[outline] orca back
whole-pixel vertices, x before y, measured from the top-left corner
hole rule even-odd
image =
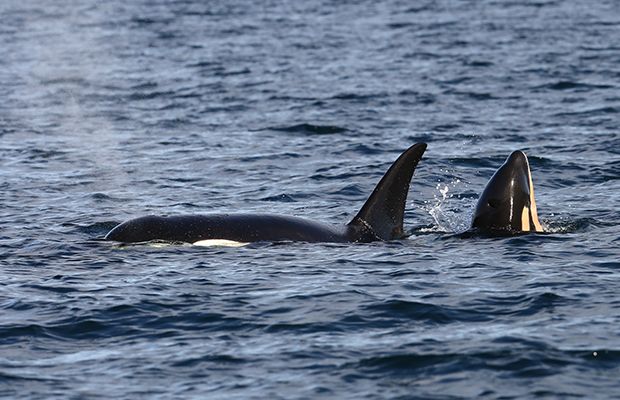
[[[266,214],[233,214],[187,215],[166,217],[154,216],[146,216],[127,221],[113,228],[104,239],[122,242],[144,242],[154,240],[175,241],[193,243],[201,241],[222,240],[244,243],[262,241],[349,242],[367,242],[377,240],[390,240],[404,237],[403,224],[404,210],[411,179],[415,169],[426,148],[426,144],[420,143],[410,147],[395,161],[380,181],[362,208],[349,224],[344,227],[333,227],[301,218]]]

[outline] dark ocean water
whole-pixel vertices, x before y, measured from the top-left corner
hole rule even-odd
[[[6,0],[0,6],[0,396],[10,398],[162,398],[371,398],[578,398],[597,399],[620,398],[620,49],[620,3],[616,1],[303,1],[80,1]],[[362,244],[259,243],[243,248],[207,248],[177,245],[120,246],[100,240],[117,222],[150,213],[269,212],[303,216],[327,222],[347,223],[400,152],[419,140],[430,144],[412,182],[405,223],[412,236],[399,242]],[[467,229],[476,199],[494,171],[514,149],[524,149],[530,157],[540,215],[551,233],[504,237],[458,235]]]

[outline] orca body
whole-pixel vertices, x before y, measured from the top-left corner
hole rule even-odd
[[[187,215],[163,217],[159,216],[146,216],[127,221],[113,228],[106,236],[106,240],[130,243],[158,240],[193,243],[246,243],[262,241],[276,242],[283,241],[326,242],[367,242],[379,240],[393,240],[405,237],[403,226],[404,209],[411,180],[416,167],[426,148],[426,144],[419,143],[412,146],[400,155],[383,177],[359,212],[348,225],[340,226],[332,226],[297,217],[266,214],[223,214]]]
[[[472,221],[472,228],[479,231],[490,232],[519,233],[524,232],[544,232],[538,217],[532,177],[527,156],[521,151],[514,151],[505,162],[495,173],[486,186],[478,201]]]

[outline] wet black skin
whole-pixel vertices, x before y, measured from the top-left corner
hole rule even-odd
[[[332,226],[297,217],[266,214],[224,214],[186,215],[165,217],[157,216],[146,216],[127,221],[115,227],[106,235],[105,239],[115,241],[128,243],[158,240],[194,243],[203,240],[220,239],[246,243],[261,241],[348,242],[368,242],[378,240],[391,240],[404,238],[403,221],[405,204],[411,180],[416,167],[426,148],[426,144],[419,143],[412,146],[400,155],[383,177],[359,212],[348,225],[341,226]]]
[[[524,207],[530,207],[530,192],[529,169],[527,158],[523,152],[515,150],[495,173],[486,186],[478,201],[472,222],[472,228],[481,231],[491,231],[522,232],[522,213]],[[530,217],[530,226],[534,225]]]
[[[280,215],[260,214],[209,214],[205,215],[185,215],[165,217],[151,215],[129,220],[118,226],[108,233],[105,239],[123,242],[143,242],[157,240],[194,243],[201,240],[218,239],[223,239],[246,243],[260,241],[344,242],[354,236],[347,229],[335,227],[300,218]]]

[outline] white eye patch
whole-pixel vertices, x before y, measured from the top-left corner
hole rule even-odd
[[[525,232],[530,231],[530,210],[528,207],[524,207],[522,211],[521,218],[521,230]]]
[[[529,184],[530,194],[530,204],[531,210],[528,208],[526,208],[531,215],[531,219],[533,223],[531,230],[538,232],[543,232],[543,229],[538,217],[537,211],[537,207],[535,198],[534,193],[534,186],[531,171],[529,165],[529,160],[527,160],[527,167]],[[528,217],[527,230],[530,231],[530,226],[529,219]],[[522,222],[524,217],[522,216]],[[524,232],[526,229],[523,228]],[[525,226],[525,224],[522,225]]]

